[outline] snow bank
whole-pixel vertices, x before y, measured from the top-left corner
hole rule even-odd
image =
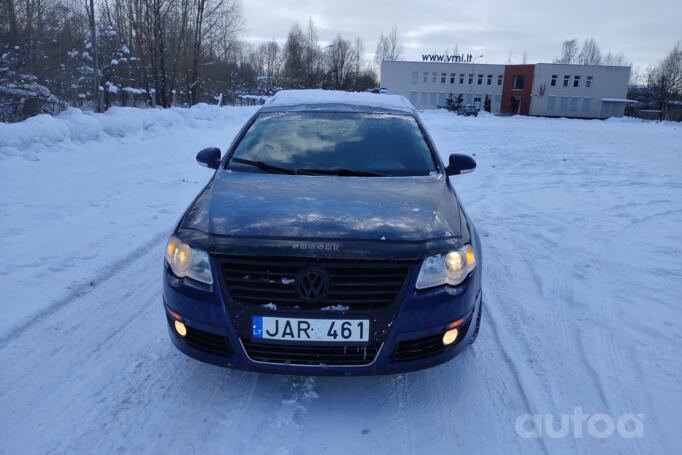
[[[39,115],[18,123],[8,124],[0,123],[0,160],[12,157],[21,157],[31,160],[38,160],[41,153],[71,150],[75,147],[82,147],[85,143],[124,139],[144,135],[161,135],[169,131],[190,128],[219,126],[242,122],[258,108],[224,107],[202,104],[189,108],[153,109],[143,109],[127,107],[114,107],[101,114],[85,112],[75,108],[71,108],[57,116]]]

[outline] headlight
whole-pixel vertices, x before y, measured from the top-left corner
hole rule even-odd
[[[476,259],[472,247],[468,244],[457,250],[444,254],[428,257],[423,261],[416,285],[416,289],[424,289],[447,284],[453,286],[460,284],[476,266]]]
[[[197,281],[211,285],[213,281],[208,254],[204,251],[192,248],[186,243],[174,236],[171,236],[168,242],[165,255],[165,260],[169,265],[174,275],[180,278],[188,277]]]

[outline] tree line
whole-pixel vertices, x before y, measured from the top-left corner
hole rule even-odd
[[[86,108],[101,112],[111,105],[189,106],[197,103],[232,99],[242,94],[271,94],[279,88],[323,88],[365,91],[378,85],[377,76],[371,61],[365,58],[364,44],[360,38],[348,39],[339,35],[326,45],[321,45],[312,19],[304,29],[294,22],[283,45],[274,40],[256,46],[240,39],[243,20],[238,0],[0,0],[0,121],[16,121],[41,112],[55,113],[70,105]],[[399,59],[402,51],[397,32],[394,28],[389,34],[380,36],[377,46],[377,57]]]

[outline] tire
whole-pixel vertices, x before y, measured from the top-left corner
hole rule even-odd
[[[483,304],[482,299],[481,302],[479,310],[475,324],[474,332],[469,342],[470,345],[474,343],[476,340],[480,329],[481,319]]]

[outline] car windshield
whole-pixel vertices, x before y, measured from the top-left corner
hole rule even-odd
[[[417,122],[413,116],[405,115],[365,113],[313,112],[261,113],[242,138],[229,161],[229,167],[234,170],[256,172],[279,172],[287,170],[308,174],[315,174],[403,176],[417,176],[426,175],[437,170],[433,157]]]

